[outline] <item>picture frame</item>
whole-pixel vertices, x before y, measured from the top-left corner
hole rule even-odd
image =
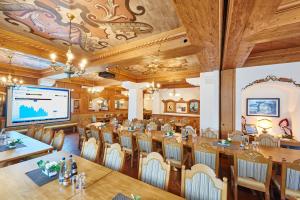
[[[200,112],[200,101],[195,99],[191,100],[189,102],[189,113],[194,114],[199,114]]]
[[[176,104],[176,113],[187,113],[188,111],[188,104],[185,102],[179,102],[177,103]]]
[[[245,124],[245,130],[244,130],[246,134],[250,135],[254,135],[259,133],[258,132],[257,128],[255,124]]]
[[[249,116],[256,116],[275,117],[280,117],[280,98],[247,98],[246,101],[246,115]]]
[[[176,108],[175,105],[177,104],[173,101],[169,101],[167,102],[166,103],[166,112],[170,113],[174,113]]]

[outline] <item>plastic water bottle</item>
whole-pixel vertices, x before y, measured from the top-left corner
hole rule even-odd
[[[65,158],[64,156],[60,162],[60,166],[59,177],[59,184],[63,184],[65,172],[66,170],[66,163]]]

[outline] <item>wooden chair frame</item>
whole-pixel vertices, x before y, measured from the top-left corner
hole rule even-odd
[[[281,180],[280,189],[281,199],[283,200],[287,199],[285,198],[291,199],[295,198],[296,200],[296,197],[294,197],[286,195],[286,182],[287,170],[288,168],[293,169],[300,172],[300,159],[298,159],[291,163],[290,162],[286,162],[286,160],[283,160],[282,163]]]
[[[280,147],[280,139],[276,138],[273,136],[269,134],[265,133],[264,133],[262,134],[261,134],[257,137],[254,139],[259,142],[263,139],[266,139],[271,141],[272,142],[278,144],[275,146]],[[260,144],[259,144],[260,146],[262,145]]]
[[[146,141],[150,143],[151,149],[151,153],[153,150],[152,141],[152,137],[147,135],[148,134],[144,134],[145,133],[141,134],[137,134],[136,137],[136,142],[138,153],[138,160],[140,160],[140,155],[146,156],[149,154],[140,150],[139,141],[140,140]]]
[[[44,129],[44,132],[42,136],[41,141],[45,143],[50,145],[53,139],[54,135],[53,129],[49,128],[45,128],[47,129]],[[47,143],[45,137],[49,136],[47,135],[50,134],[50,139]]]
[[[26,135],[33,138],[35,134],[35,129],[36,129],[35,125],[29,125],[27,129],[27,131]]]
[[[168,132],[164,130],[163,129],[167,126],[168,126],[172,129],[170,130],[174,130],[174,128],[170,123],[166,123],[161,127],[161,131],[164,132]]]
[[[210,138],[214,138],[219,139],[219,132],[215,131],[214,131],[210,128],[208,128],[204,130],[201,130],[201,136],[203,137]],[[215,136],[217,137],[214,137]]]
[[[101,141],[101,137],[100,130],[94,125],[90,126],[90,128],[91,136],[94,137],[97,141]],[[97,133],[97,138],[95,138],[96,137],[92,134],[95,132]]]
[[[79,137],[78,144],[78,148],[80,149],[83,143],[83,141],[88,139],[86,131],[86,127],[84,125],[80,124],[78,124],[77,129]],[[83,136],[80,132],[79,129],[83,129],[84,131]]]
[[[55,133],[52,141],[52,147],[55,139],[55,138],[62,134],[63,136],[63,138],[57,146],[56,150],[59,151],[62,149],[64,143],[65,135],[63,130],[59,130],[59,131]]]
[[[111,151],[113,150],[111,149],[116,149],[118,152],[121,158],[121,166],[119,170],[121,172],[123,169],[125,158],[125,153],[121,150],[121,146],[117,143],[112,144],[110,147],[105,147],[103,162],[104,163],[102,163],[104,167],[105,165],[105,161],[106,163],[107,156],[110,152]]]
[[[80,156],[86,159],[88,159],[84,157],[84,152],[87,145],[92,145],[96,148],[95,152],[96,152],[95,158],[94,160],[90,160],[90,161],[97,162],[99,161],[100,148],[100,144],[99,141],[98,141],[94,138],[89,138],[88,140],[84,140],[83,143],[83,144]]]
[[[211,144],[207,143],[201,143],[199,144],[194,144],[192,148],[192,160],[194,165],[196,165],[195,160],[195,151],[200,151],[214,154],[216,155],[215,170],[216,177],[219,177],[219,154],[218,150],[214,148]]]
[[[234,172],[232,175],[232,184],[234,191],[234,199],[237,200],[238,198],[238,185],[255,190],[260,191],[265,193],[265,199],[268,200],[270,199],[270,190],[269,192],[272,173],[272,157],[266,158],[261,154],[255,151],[249,150],[243,151],[245,152],[235,154],[234,157],[234,165],[233,170],[234,168]],[[239,159],[257,163],[267,164],[266,180],[264,184],[265,186],[264,190],[260,190],[259,188],[250,186],[251,185],[242,184],[238,183],[238,161]]]
[[[121,146],[123,151],[127,154],[131,156],[131,167],[133,167],[134,155],[135,150],[134,145],[133,135],[132,132],[125,130],[123,130],[119,132],[119,143]],[[126,137],[130,138],[132,148],[130,149],[127,148],[122,145],[121,137],[122,139],[122,137]]]
[[[39,140],[40,141],[43,135],[44,131],[44,126],[42,125],[37,126],[35,128],[34,139]]]
[[[223,181],[217,178],[213,170],[209,167],[205,165],[201,164],[197,164],[193,166],[192,165],[191,170],[186,170],[184,165],[182,168],[181,185],[181,196],[184,197],[185,197],[185,180],[188,179],[192,179],[193,176],[199,172],[204,173],[209,176],[214,184],[215,187],[221,190],[221,200],[226,200],[227,198],[227,178],[225,177],[224,176]]]
[[[176,138],[164,138],[162,146],[163,148],[163,154],[166,161],[170,161],[170,164],[175,167],[181,168],[184,162],[183,151],[183,145],[182,143],[177,141]],[[181,152],[181,163],[179,164],[172,162],[173,161],[166,158],[165,146],[168,145],[179,147]]]
[[[167,190],[168,190],[169,183],[170,173],[171,166],[169,162],[166,163],[161,155],[162,154],[160,154],[156,152],[152,152],[145,157],[141,154],[139,160],[139,164],[138,179],[142,181],[141,178],[143,167],[143,165],[147,165],[149,161],[154,159],[159,161],[161,165],[162,170],[165,170],[166,172],[166,177],[164,189]]]
[[[111,145],[111,144],[105,142],[104,137],[104,132],[108,133],[107,132],[111,134],[112,140],[112,142],[114,142],[113,127],[109,126],[106,126],[102,128],[101,131],[101,136],[103,148],[108,147],[112,146]]]

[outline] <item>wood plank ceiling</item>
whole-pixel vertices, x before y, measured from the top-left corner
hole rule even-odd
[[[54,0],[14,0],[14,1],[0,1],[0,73],[11,73],[11,67],[17,75],[32,77],[60,77],[63,71],[53,71],[49,66],[49,53],[57,52],[59,62],[64,63],[68,40],[68,25],[66,17],[66,12],[71,12],[76,16],[72,30],[72,42],[77,59],[86,57],[89,61],[87,70],[88,74],[79,78],[72,78],[75,83],[87,82],[99,85],[112,83],[97,77],[96,73],[107,69],[116,74],[116,80],[121,81],[128,80],[137,82],[152,81],[160,82],[167,87],[174,84],[186,86],[185,78],[198,77],[199,73],[215,70],[223,70],[241,67],[300,61],[300,0],[163,0],[100,0],[94,1],[76,0],[72,1]],[[8,65],[6,55],[10,51],[14,51],[13,67]]]

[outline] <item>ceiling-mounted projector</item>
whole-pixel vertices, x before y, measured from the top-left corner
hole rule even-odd
[[[111,79],[115,78],[115,74],[112,73],[107,71],[103,71],[105,72],[99,72],[98,75],[99,77]]]

